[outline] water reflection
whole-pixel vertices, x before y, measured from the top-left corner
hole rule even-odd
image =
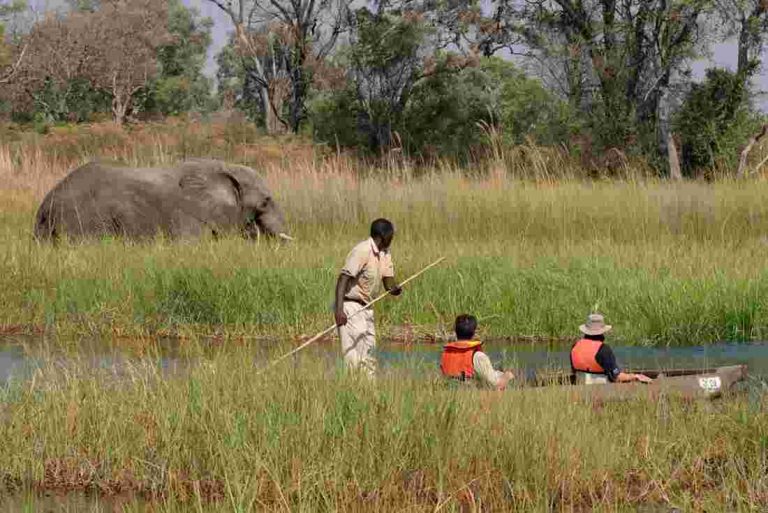
[[[2,511],[10,513],[44,512],[49,513],[85,513],[92,512],[97,513],[109,511],[119,512],[130,511],[143,511],[147,509],[145,503],[131,496],[109,497],[92,493],[72,492],[64,494],[27,492],[7,495],[0,495],[0,504]]]
[[[121,348],[96,340],[78,342],[77,350],[73,352],[51,349],[49,343],[40,338],[0,337],[0,385],[13,380],[24,380],[31,376],[36,368],[49,363],[64,367],[75,363],[107,371],[119,377],[128,367],[139,364],[153,366],[164,375],[172,375],[188,369],[197,360],[182,355],[177,342],[170,340],[152,342],[152,347],[138,351]],[[741,364],[747,364],[751,376],[768,376],[768,343],[721,343],[705,346],[669,347],[613,346],[620,365],[631,369],[651,368],[699,368]],[[534,370],[569,370],[569,346],[537,343],[517,344],[490,341],[484,344],[484,348],[496,365],[501,367]],[[441,344],[422,344],[406,345],[384,341],[378,347],[378,357],[382,368],[419,364],[437,369],[441,348]],[[331,362],[335,359],[338,345],[334,342],[320,345],[306,352],[325,357]],[[257,343],[254,347],[255,360],[264,360],[255,355],[266,348]]]
[[[119,347],[94,339],[85,339],[78,341],[76,348],[69,348],[65,345],[51,344],[49,340],[38,337],[6,336],[0,338],[0,385],[13,381],[25,380],[31,377],[35,370],[45,365],[52,365],[58,368],[84,367],[106,371],[118,377],[127,372],[130,367],[138,365],[146,366],[150,365],[156,369],[164,376],[180,372],[188,368],[191,360],[182,357],[179,350],[179,345],[176,341],[168,340],[153,341],[151,347],[143,346],[139,349],[127,347]]]

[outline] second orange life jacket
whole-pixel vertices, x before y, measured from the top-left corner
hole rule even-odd
[[[599,365],[596,359],[597,353],[603,344],[603,342],[594,340],[582,339],[575,343],[571,350],[570,356],[571,360],[571,365],[574,371],[600,374],[606,371]]]
[[[457,341],[446,344],[443,348],[440,365],[441,371],[444,376],[461,379],[468,379],[474,377],[473,357],[476,351],[480,350],[481,341]]]

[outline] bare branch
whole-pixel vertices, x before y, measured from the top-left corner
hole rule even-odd
[[[233,10],[231,1],[225,2],[218,0],[207,0],[217,6],[221,10],[229,16],[233,21],[237,20],[236,16]]]
[[[18,71],[23,61],[28,48],[28,44],[25,44],[21,51],[19,56],[16,61],[4,75],[0,76],[0,84],[7,83],[11,81],[14,77]]]

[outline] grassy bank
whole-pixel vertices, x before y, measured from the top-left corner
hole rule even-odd
[[[488,167],[415,169],[398,165],[373,169],[293,140],[266,139],[232,128],[146,127],[130,132],[56,134],[0,145],[0,176],[5,178],[0,195],[0,323],[5,331],[44,330],[65,335],[119,335],[134,336],[216,334],[256,337],[309,335],[327,326],[335,276],[349,247],[366,236],[369,222],[380,215],[391,218],[399,229],[393,250],[398,273],[402,278],[443,255],[448,261],[419,279],[401,299],[385,302],[380,309],[380,327],[386,334],[396,325],[414,325],[420,334],[442,333],[457,313],[470,310],[483,318],[484,336],[570,337],[586,314],[595,307],[608,315],[620,343],[706,343],[721,339],[746,340],[768,338],[768,277],[763,264],[768,241],[768,183],[761,181],[674,184],[640,178],[642,173],[625,181],[520,180]],[[118,241],[51,247],[30,240],[34,212],[42,195],[75,164],[94,154],[136,165],[165,164],[182,157],[209,154],[259,167],[286,213],[296,244],[251,243],[238,239],[181,243],[128,244]],[[544,168],[555,177],[556,167]]]
[[[402,299],[385,303],[380,310],[381,328],[412,323],[426,332],[438,332],[460,311],[472,311],[485,318],[485,336],[572,336],[581,319],[594,307],[606,313],[624,343],[705,343],[720,339],[741,340],[766,338],[768,277],[763,268],[768,207],[762,200],[768,191],[764,183],[702,185],[565,183],[545,188],[514,181],[496,186],[445,176],[399,182],[388,178],[355,179],[345,176],[317,175],[307,180],[277,173],[268,177],[285,209],[298,242],[289,246],[263,242],[256,244],[236,239],[190,243],[163,242],[137,246],[116,241],[57,247],[41,246],[30,240],[34,201],[20,201],[0,217],[2,265],[0,323],[7,325],[35,325],[71,334],[122,334],[129,335],[223,333],[234,335],[308,335],[326,326],[335,275],[349,247],[366,235],[368,221],[381,214],[394,220],[399,230],[393,251],[401,278],[445,254],[447,261],[418,280]]]
[[[158,500],[155,510],[182,511],[192,508],[222,510],[373,511],[637,511],[640,506],[678,507],[685,511],[759,511],[768,507],[765,454],[768,441],[768,402],[755,394],[720,403],[685,403],[674,400],[588,406],[570,402],[555,392],[534,396],[516,391],[501,393],[449,388],[445,383],[399,371],[370,384],[330,370],[324,360],[306,359],[255,377],[250,350],[227,346],[180,377],[163,378],[159,368],[135,363],[121,372],[89,370],[86,363],[65,368],[51,365],[40,370],[32,381],[0,391],[0,430],[0,482],[23,489],[30,486],[58,492],[85,490],[120,496],[130,495]]]

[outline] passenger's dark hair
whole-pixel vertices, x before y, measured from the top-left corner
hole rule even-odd
[[[385,238],[392,235],[394,232],[394,225],[388,219],[380,218],[373,221],[370,228],[370,236],[373,238],[378,237]]]
[[[588,335],[584,334],[583,337],[584,339],[596,341],[601,341],[601,342],[605,340],[605,336],[603,334],[599,335]]]
[[[477,321],[474,316],[467,314],[458,315],[455,321],[455,332],[458,340],[470,340],[474,337],[477,326]]]

